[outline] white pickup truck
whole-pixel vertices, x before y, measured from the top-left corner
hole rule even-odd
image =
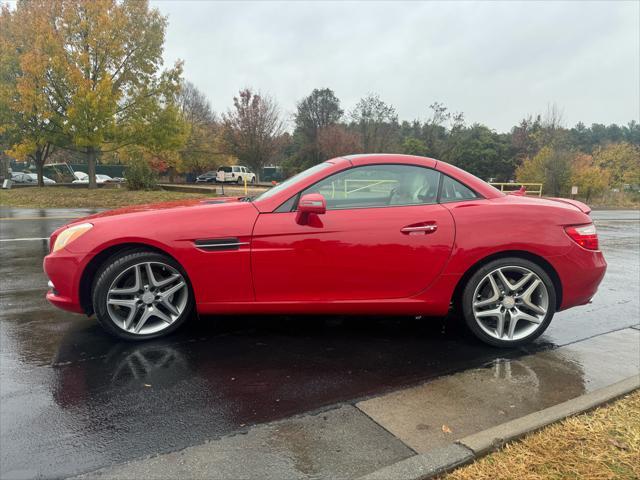
[[[246,178],[247,183],[255,183],[257,176],[246,167],[242,166],[221,166],[217,171],[216,178],[216,182],[224,183],[227,182],[233,182],[239,184],[243,184]]]

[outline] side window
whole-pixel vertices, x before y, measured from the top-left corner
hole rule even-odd
[[[319,193],[325,197],[328,209],[369,208],[374,207],[431,204],[436,203],[439,179],[439,172],[428,168],[406,165],[368,165],[347,170],[326,178],[306,189],[300,194]]]
[[[440,199],[441,204],[442,203],[476,199],[478,196],[470,189],[459,182],[448,176],[444,175],[443,177],[442,188]]]
[[[234,172],[238,172],[240,171],[239,167],[234,166],[233,168],[232,166],[232,171]]]

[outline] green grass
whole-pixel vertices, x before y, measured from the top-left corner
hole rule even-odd
[[[100,188],[93,190],[85,188],[51,187],[28,187],[6,190],[0,190],[0,206],[31,208],[115,208],[129,205],[211,197],[214,194],[171,192],[162,190],[144,191],[131,191],[124,188]]]

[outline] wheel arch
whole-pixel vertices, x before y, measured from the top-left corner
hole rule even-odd
[[[179,264],[178,260],[168,252],[156,246],[140,242],[127,242],[109,246],[101,251],[92,258],[83,270],[80,281],[79,288],[79,298],[80,304],[85,313],[89,316],[93,314],[92,292],[93,284],[93,278],[102,265],[110,258],[117,254],[130,250],[145,250],[165,255],[171,258]],[[191,284],[187,274],[186,280]]]
[[[525,259],[537,264],[539,266],[544,269],[551,279],[554,285],[556,292],[556,310],[561,308],[563,295],[562,288],[562,284],[559,276],[552,264],[542,257],[527,251],[519,250],[508,250],[494,253],[479,260],[466,270],[456,285],[452,298],[453,305],[457,306],[460,302],[464,288],[468,281],[474,273],[488,263],[501,258],[516,257]]]

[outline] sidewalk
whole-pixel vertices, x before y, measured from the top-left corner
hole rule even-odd
[[[82,478],[212,478],[221,479],[258,478],[262,479],[353,478],[369,475],[373,478],[403,477],[422,478],[431,466],[425,463],[460,459],[467,461],[474,457],[469,447],[455,444],[457,440],[482,442],[482,435],[475,435],[511,421],[523,429],[522,417],[555,405],[555,413],[570,414],[574,406],[603,401],[602,389],[640,373],[640,330],[627,328],[558,348],[510,360],[500,360],[485,367],[466,371],[407,389],[322,411],[250,428],[246,432],[226,437],[180,451],[109,467],[87,474]],[[589,397],[580,397],[591,392],[597,392]]]

